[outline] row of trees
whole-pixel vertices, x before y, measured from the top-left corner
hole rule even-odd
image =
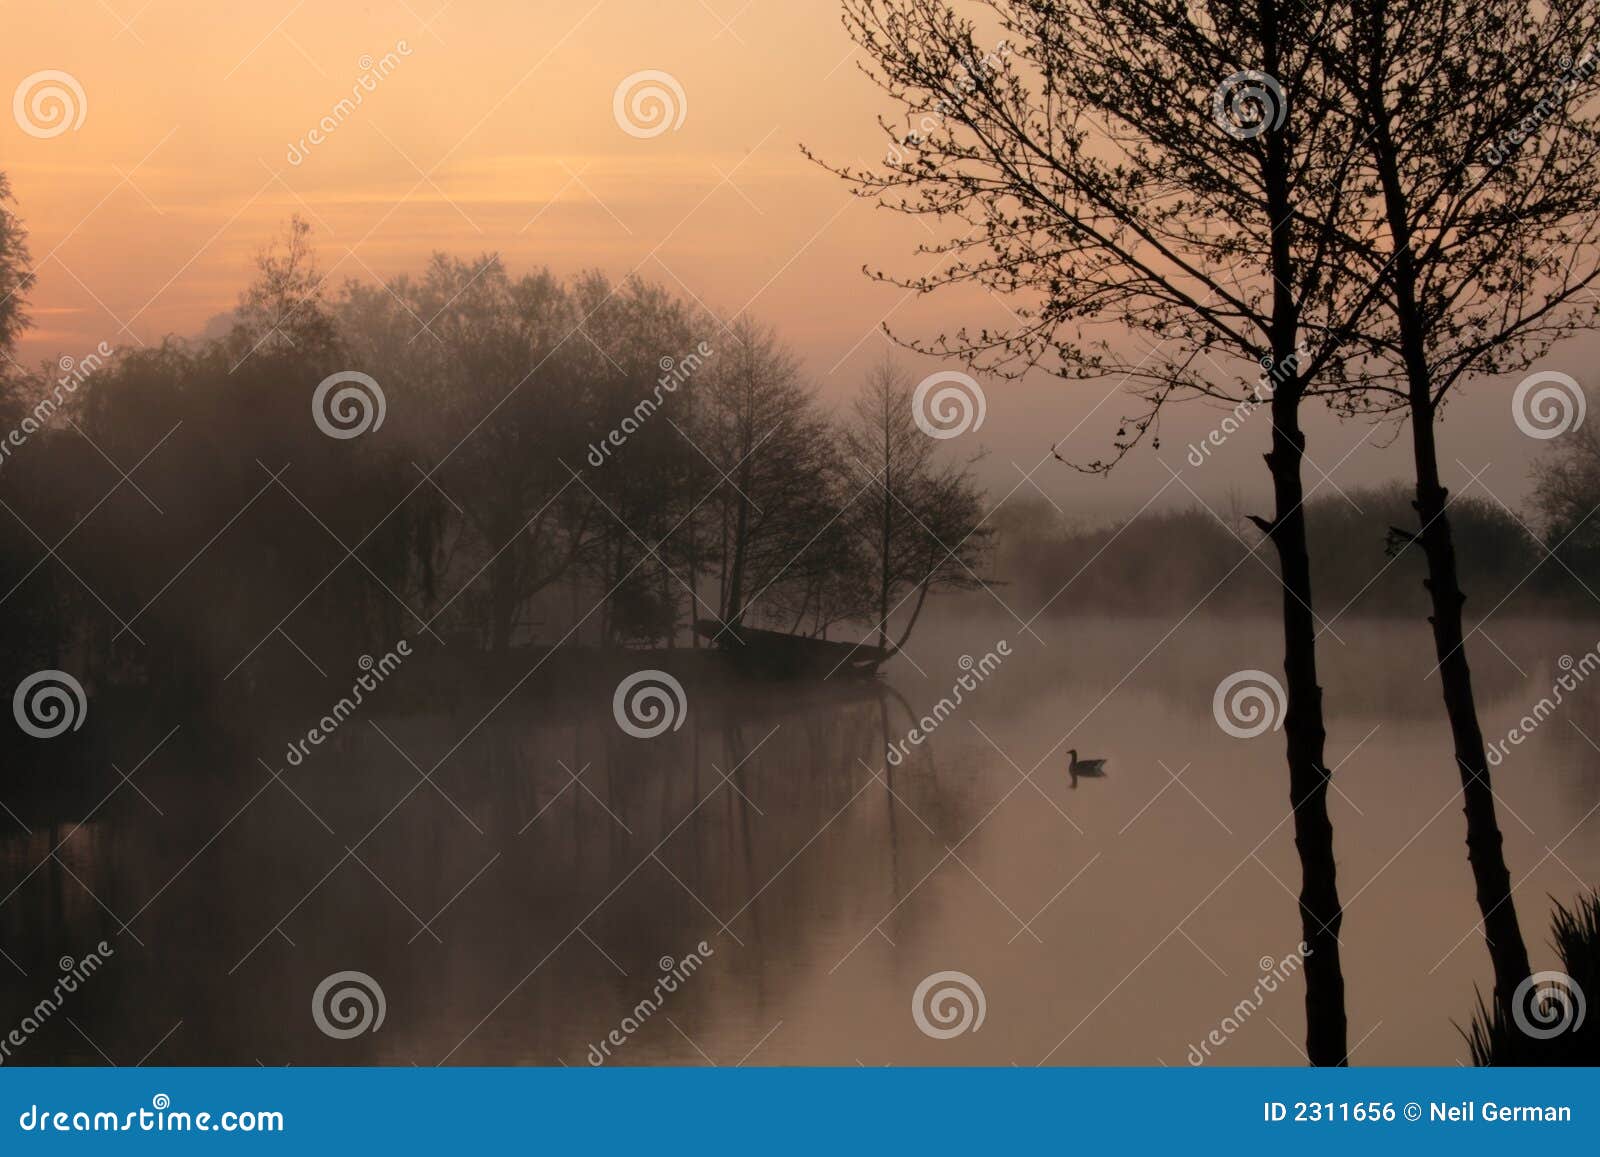
[[[276,633],[311,654],[350,653],[409,634],[495,651],[564,639],[607,646],[699,644],[693,620],[757,624],[816,636],[850,623],[849,639],[902,644],[930,593],[980,586],[989,540],[970,462],[916,428],[911,380],[889,360],[872,371],[853,406],[831,415],[777,335],[746,316],[724,323],[650,283],[613,284],[593,272],[565,282],[547,271],[514,276],[492,255],[472,263],[437,255],[419,275],[331,289],[315,258],[308,227],[298,220],[260,255],[258,276],[206,340],[124,350],[61,390],[56,367],[6,374],[0,406],[7,428],[30,427],[0,472],[0,495],[10,511],[0,529],[0,593],[21,669],[66,660],[110,678],[231,676]],[[0,240],[0,270],[27,268],[21,228],[9,213]],[[9,343],[26,318],[16,291],[0,313],[0,340]],[[37,400],[55,395],[61,405],[33,421]]]
[[[1301,403],[1320,399],[1346,413],[1408,420],[1412,435],[1415,516],[1406,541],[1422,554],[1444,699],[1465,806],[1469,854],[1502,1017],[1530,969],[1505,862],[1463,638],[1462,597],[1448,495],[1440,479],[1434,423],[1450,392],[1469,375],[1521,371],[1594,315],[1600,194],[1593,179],[1600,125],[1589,86],[1600,7],[1594,0],[1352,0],[1307,6],[1295,0],[973,0],[845,0],[845,26],[867,55],[866,71],[900,108],[884,166],[836,168],[865,197],[935,223],[935,272],[902,283],[923,291],[973,283],[1016,300],[1017,327],[951,334],[930,346],[1000,375],[1042,368],[1070,380],[1117,374],[1144,398],[1099,471],[1157,432],[1163,407],[1184,398],[1269,399],[1274,510],[1254,520],[1278,552],[1288,700],[1285,731],[1307,957],[1307,1050],[1314,1064],[1344,1064],[1347,1044],[1337,887],[1304,487]],[[1099,341],[1085,331],[1106,322],[1147,342]],[[1002,58],[982,48],[992,37],[1011,47]],[[1265,395],[1255,381],[1264,365],[1272,377]]]
[[[996,515],[995,570],[1007,576],[1007,602],[1025,616],[1041,610],[1058,615],[1182,615],[1195,606],[1231,614],[1258,615],[1275,601],[1277,573],[1257,564],[1240,567],[1241,543],[1271,551],[1250,521],[1242,497],[1220,505],[1146,511],[1137,517],[1092,524],[1074,523],[1042,499],[1011,498]],[[1600,613],[1592,592],[1600,591],[1600,543],[1585,516],[1600,507],[1600,447],[1564,440],[1538,463],[1538,478],[1547,479],[1559,511],[1549,508],[1541,482],[1527,511],[1510,511],[1491,498],[1464,494],[1451,503],[1452,528],[1463,572],[1474,576],[1474,597],[1499,618],[1558,615],[1589,619]],[[1421,554],[1387,531],[1412,517],[1410,488],[1399,482],[1312,496],[1305,506],[1313,578],[1325,620],[1355,616],[1426,616],[1430,608]]]

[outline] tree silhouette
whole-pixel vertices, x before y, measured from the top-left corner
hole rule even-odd
[[[1040,368],[1070,380],[1113,376],[1142,395],[1147,408],[1125,421],[1111,458],[1085,464],[1093,472],[1107,469],[1147,436],[1156,437],[1163,405],[1176,398],[1207,397],[1263,409],[1270,417],[1274,513],[1255,520],[1278,554],[1288,703],[1285,721],[1291,802],[1303,881],[1300,904],[1307,957],[1307,1046],[1314,1064],[1345,1063],[1346,1029],[1338,937],[1341,915],[1326,795],[1329,781],[1304,510],[1302,400],[1346,390],[1347,339],[1374,302],[1376,288],[1350,271],[1335,241],[1364,231],[1349,179],[1361,147],[1347,118],[1325,115],[1341,94],[1312,46],[1345,30],[1349,8],[1313,9],[1292,0],[1243,6],[1175,0],[989,0],[975,5],[995,46],[947,0],[845,0],[845,27],[870,58],[865,72],[904,110],[900,130],[884,121],[889,157],[879,167],[833,166],[864,197],[944,226],[942,238],[919,249],[937,260],[932,273],[907,279],[877,275],[918,292],[971,284],[1014,299],[1017,326],[952,333],[916,346],[1010,379]],[[1135,353],[1084,331],[1107,321],[1151,341]],[[1265,374],[1249,386],[1223,367],[1243,360]]]
[[[1348,93],[1349,120],[1367,146],[1359,180],[1381,231],[1343,239],[1345,252],[1383,288],[1385,311],[1362,328],[1371,350],[1368,391],[1349,400],[1352,409],[1397,412],[1411,422],[1418,530],[1401,534],[1424,553],[1439,674],[1464,798],[1468,853],[1494,972],[1496,999],[1503,1009],[1531,969],[1516,914],[1466,652],[1459,567],[1436,437],[1437,416],[1451,391],[1469,375],[1521,371],[1597,315],[1592,285],[1600,274],[1600,197],[1593,178],[1600,153],[1600,114],[1591,100],[1600,5],[1590,0],[1562,0],[1535,8],[1516,0],[1426,0],[1404,4],[1375,0],[1360,7],[1348,40],[1332,37],[1318,48]]]

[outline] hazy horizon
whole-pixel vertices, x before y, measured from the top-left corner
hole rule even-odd
[[[861,59],[831,4],[791,7],[704,3],[640,10],[609,0],[567,11],[531,12],[513,2],[431,9],[404,1],[325,13],[297,5],[238,16],[192,0],[172,0],[119,16],[112,6],[52,6],[32,17],[28,47],[0,47],[6,77],[22,78],[46,65],[72,73],[85,92],[82,125],[47,140],[12,132],[3,164],[30,237],[37,278],[16,357],[25,366],[85,355],[102,343],[137,346],[202,333],[252,279],[254,258],[296,212],[308,219],[330,289],[348,278],[371,284],[420,269],[435,250],[470,260],[497,252],[514,274],[546,266],[562,277],[595,267],[615,280],[635,273],[697,303],[708,337],[717,331],[709,313],[748,313],[777,326],[830,406],[840,406],[885,350],[884,319],[904,338],[931,338],[948,327],[1009,321],[1006,305],[980,292],[914,296],[863,276],[863,265],[911,276],[933,264],[913,250],[933,234],[859,199],[799,152],[802,143],[833,163],[876,160],[884,146],[874,118],[890,106],[856,66]],[[1267,504],[1266,422],[1252,422],[1197,469],[1185,465],[1188,446],[1214,427],[1226,411],[1197,404],[1167,410],[1159,451],[1143,446],[1106,479],[1084,476],[1049,458],[1052,444],[1080,463],[1105,454],[1121,414],[1134,412],[1115,381],[1065,382],[1038,372],[1021,384],[984,380],[989,413],[970,441],[990,452],[977,469],[993,498],[1041,492],[1071,516],[1097,520],[1193,502]],[[1446,481],[1457,485],[1488,465],[1473,490],[1519,507],[1540,442],[1508,437],[1511,381],[1467,381],[1446,410],[1441,433]],[[1307,407],[1311,486],[1351,486],[1410,477],[1406,442],[1384,451],[1395,430],[1340,422],[1316,406]],[[622,131],[612,112],[617,84],[646,67],[668,71],[683,87],[682,125],[644,140]],[[305,145],[308,132],[389,55],[391,64],[321,143]],[[1582,378],[1600,343],[1585,333],[1540,363]],[[920,377],[941,364],[902,350],[896,355]],[[1248,367],[1220,364],[1217,377]]]

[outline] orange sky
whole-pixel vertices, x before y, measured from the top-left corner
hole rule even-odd
[[[913,249],[924,228],[852,199],[843,185],[799,156],[801,140],[829,158],[855,162],[882,153],[874,118],[886,105],[860,73],[833,0],[371,0],[73,0],[9,2],[0,69],[5,92],[45,68],[69,72],[84,89],[82,126],[44,139],[26,134],[11,116],[0,121],[0,157],[31,235],[39,282],[31,298],[35,329],[21,343],[24,362],[199,331],[210,316],[232,307],[256,251],[295,210],[312,221],[323,265],[340,277],[374,280],[418,267],[429,251],[500,252],[513,271],[545,264],[563,273],[594,265],[617,278],[635,269],[727,314],[745,309],[778,324],[830,398],[842,397],[882,350],[881,319],[921,333],[955,321],[993,325],[1007,318],[999,302],[981,298],[915,300],[861,276],[863,262],[920,273]],[[1171,423],[1164,447],[1102,484],[1050,466],[1021,481],[1063,435],[1083,459],[1099,454],[1115,424],[1118,403],[1105,386],[1040,383],[992,387],[982,442],[994,449],[983,473],[1001,491],[1038,484],[1065,509],[1137,506],[1170,477],[1158,458],[1181,470],[1184,443],[1215,425],[1219,414],[1197,406]],[[1478,464],[1495,458],[1498,490],[1520,496],[1532,445],[1506,438],[1505,390],[1480,389],[1458,411],[1456,452]],[[684,91],[682,126],[645,139],[624,133],[613,114],[613,95],[622,78],[648,68],[670,72]],[[1210,502],[1235,485],[1261,491],[1260,439],[1242,435],[1190,485]],[[396,66],[296,165],[286,156],[386,52]],[[1329,422],[1313,427],[1312,455],[1330,470],[1367,432]],[[1403,472],[1395,452],[1359,448],[1337,474],[1342,483]]]

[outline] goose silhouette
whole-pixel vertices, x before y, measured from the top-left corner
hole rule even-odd
[[[1095,759],[1079,760],[1077,749],[1069,749],[1069,759],[1068,771],[1071,778],[1070,787],[1076,789],[1078,778],[1101,778],[1105,776],[1105,765],[1107,761],[1103,758]]]

